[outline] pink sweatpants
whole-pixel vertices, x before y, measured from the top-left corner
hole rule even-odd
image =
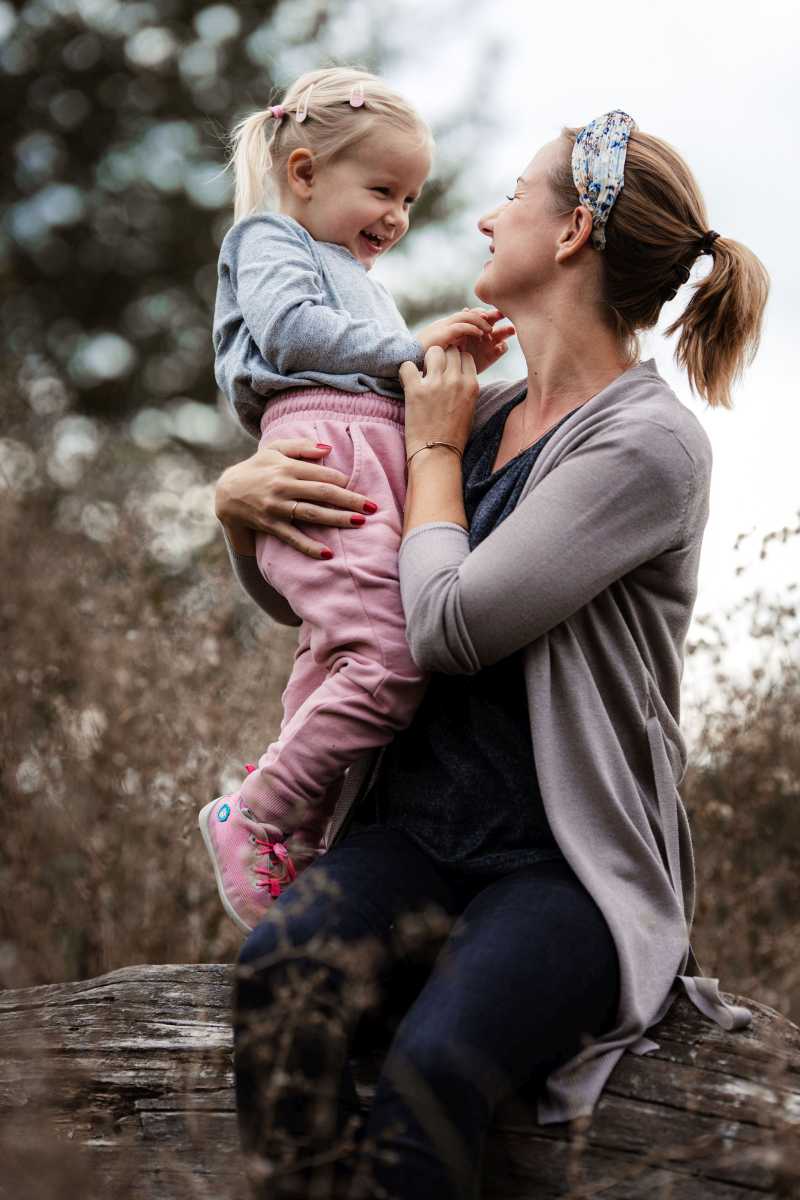
[[[337,784],[347,767],[365,751],[385,744],[409,722],[422,697],[426,679],[413,662],[405,636],[405,620],[400,597],[397,559],[401,536],[406,481],[402,404],[372,393],[353,393],[324,388],[284,392],[269,404],[261,422],[262,444],[284,437],[302,437],[333,447],[323,463],[347,475],[347,487],[360,492],[379,506],[363,526],[344,529],[315,525],[306,531],[332,550],[332,560],[312,560],[269,534],[256,536],[256,554],[260,571],[303,620],[292,672],[282,697],[283,719],[278,739],[270,745],[242,785],[241,794],[260,820],[276,823],[286,834],[297,828],[318,842],[330,817]]]

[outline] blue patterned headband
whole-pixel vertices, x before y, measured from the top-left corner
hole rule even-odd
[[[613,110],[588,123],[578,134],[573,148],[571,162],[573,178],[581,203],[593,213],[592,243],[599,250],[605,249],[605,225],[613,205],[624,184],[624,167],[628,140],[631,132],[637,128],[633,119],[621,110]]]

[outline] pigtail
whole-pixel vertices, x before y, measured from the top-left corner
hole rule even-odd
[[[763,264],[747,247],[732,239],[718,236],[709,250],[714,262],[709,273],[697,286],[686,310],[665,330],[668,336],[681,331],[674,357],[686,371],[692,388],[712,406],[731,407],[731,388],[754,357],[759,345],[763,314],[769,291],[769,276]]]
[[[285,185],[287,165],[293,151],[303,148],[311,152],[317,165],[329,162],[348,152],[384,122],[415,136],[420,144],[432,148],[432,137],[427,125],[413,107],[378,77],[359,68],[333,67],[306,72],[287,89],[280,103],[249,115],[233,127],[228,165],[234,176],[234,222],[265,209],[279,207],[281,189]]]
[[[278,123],[269,109],[252,114],[238,123],[232,131],[232,143],[231,162],[235,182],[234,205],[234,222],[264,208],[270,191],[272,160],[270,149],[274,139]]]

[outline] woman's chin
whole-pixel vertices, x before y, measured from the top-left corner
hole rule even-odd
[[[492,293],[491,285],[487,276],[489,271],[485,268],[481,273],[475,283],[473,290],[477,298],[485,303],[492,304],[499,307]]]

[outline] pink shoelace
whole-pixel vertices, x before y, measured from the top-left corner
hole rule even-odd
[[[272,864],[267,866],[257,865],[254,868],[255,873],[262,877],[257,883],[257,887],[269,890],[270,895],[275,898],[281,894],[283,883],[290,883],[296,878],[297,872],[286,845],[279,838],[265,839],[254,836],[254,842],[258,848],[257,853],[261,855],[274,855],[283,864],[286,878],[282,879],[274,873],[276,868]],[[244,767],[248,774],[256,770],[256,765],[247,763]]]

